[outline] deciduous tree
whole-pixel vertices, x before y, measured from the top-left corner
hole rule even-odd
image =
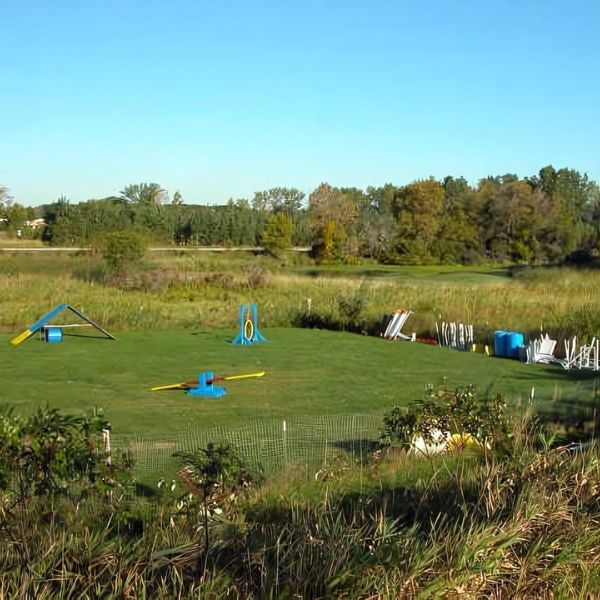
[[[334,188],[327,183],[323,183],[310,194],[308,214],[313,232],[313,251],[316,257],[323,260],[339,260],[345,257],[346,251],[346,243],[348,239],[348,229],[359,218],[355,199],[349,194],[344,194],[339,188]]]
[[[270,211],[274,212],[281,211],[288,213],[291,217],[297,211],[301,210],[305,194],[296,188],[276,187],[267,190],[256,192],[252,201],[252,206],[255,210]]]
[[[133,204],[159,205],[167,201],[167,192],[157,183],[141,183],[139,184],[131,184],[125,187],[120,193],[122,198],[127,202]]]
[[[8,188],[0,185],[0,226],[7,226],[8,220],[7,211],[11,205],[12,201],[12,197],[10,196]]]
[[[397,246],[399,254],[413,257],[416,261],[431,261],[433,257],[433,243],[437,238],[440,227],[440,220],[444,207],[444,189],[440,183],[431,177],[430,179],[413,182],[401,189],[394,202],[394,206],[397,223]]]

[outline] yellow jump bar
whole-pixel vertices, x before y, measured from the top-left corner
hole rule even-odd
[[[209,383],[223,381],[233,381],[246,379],[263,377],[266,373],[264,371],[248,374],[228,376],[218,376],[206,381]],[[188,381],[179,383],[157,386],[150,388],[150,391],[160,391],[182,389],[187,389],[196,385],[197,385],[197,380]]]
[[[262,377],[266,374],[263,370],[262,372],[253,373],[249,374],[236,375],[232,376],[226,376],[222,378],[222,380],[229,381],[239,380],[249,378],[257,378]],[[214,379],[219,379],[218,377]]]

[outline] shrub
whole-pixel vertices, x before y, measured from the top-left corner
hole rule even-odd
[[[63,415],[57,409],[40,408],[27,419],[12,415],[12,409],[5,409],[0,416],[0,472],[3,476],[0,480],[0,491],[13,496],[19,503],[33,496],[73,492],[78,495],[86,488],[119,485],[116,469],[126,465],[116,464],[110,466],[103,451],[101,434],[103,429],[109,429],[110,425],[99,412],[89,416]]]
[[[138,233],[131,231],[121,231],[107,234],[102,243],[102,255],[111,273],[119,275],[123,275],[130,269],[140,263],[145,254],[146,247],[146,243],[143,237]]]
[[[393,407],[384,417],[384,426],[383,437],[404,444],[410,444],[416,436],[421,436],[426,443],[439,443],[440,438],[454,434],[474,436],[482,445],[499,445],[506,441],[509,433],[509,425],[506,413],[506,404],[502,396],[498,394],[490,396],[478,392],[473,385],[451,389],[443,388],[436,390],[430,388],[424,398],[417,400],[409,405],[407,409]]]
[[[214,517],[229,509],[232,503],[238,495],[246,486],[250,479],[244,468],[243,464],[236,451],[229,444],[218,444],[208,443],[206,448],[200,448],[193,452],[178,452],[173,455],[180,460],[182,466],[179,474],[188,492],[179,499],[180,514],[184,515],[197,531],[203,530],[205,551],[208,552],[210,543],[209,532],[211,521]]]
[[[366,305],[366,300],[363,290],[360,286],[352,295],[344,296],[342,295],[337,297],[337,305],[342,326],[342,329],[358,330],[360,327],[360,321],[361,315]]]
[[[248,288],[255,289],[264,287],[270,283],[269,279],[269,275],[265,268],[259,265],[251,264],[244,269],[246,277],[246,284]]]

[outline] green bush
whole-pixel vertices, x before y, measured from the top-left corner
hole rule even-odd
[[[438,442],[440,435],[444,437],[454,434],[474,436],[481,444],[497,447],[506,441],[509,433],[509,424],[506,412],[506,404],[502,396],[498,394],[490,396],[480,393],[473,385],[451,389],[443,387],[437,390],[430,388],[424,398],[415,401],[406,408],[394,407],[384,416],[384,426],[383,437],[402,444],[410,444],[416,436],[421,436],[427,444]]]
[[[0,491],[20,502],[24,501],[33,496],[68,493],[80,494],[83,489],[92,487],[106,489],[118,484],[115,467],[121,467],[115,462],[111,464],[104,452],[102,440],[102,430],[111,428],[100,412],[90,416],[63,415],[57,409],[39,408],[36,412],[27,419],[13,415],[12,409],[4,409],[0,417]]]
[[[122,275],[132,268],[138,265],[144,257],[146,250],[146,241],[141,235],[133,231],[117,231],[119,232],[110,233],[105,236],[101,243],[102,252],[103,258],[112,274]]]
[[[340,295],[337,299],[337,306],[342,326],[342,329],[359,330],[361,325],[361,317],[367,303],[363,288],[359,287],[352,295]]]

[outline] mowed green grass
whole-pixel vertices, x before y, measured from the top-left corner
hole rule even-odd
[[[427,384],[462,385],[472,383],[483,389],[491,388],[506,395],[510,402],[526,401],[534,385],[537,408],[549,408],[558,394],[563,402],[584,403],[592,398],[595,381],[590,374],[568,373],[558,366],[533,366],[473,353],[463,353],[420,343],[392,342],[377,338],[330,331],[275,328],[265,330],[269,343],[246,347],[230,345],[234,331],[199,332],[177,331],[128,332],[119,335],[117,341],[68,336],[62,344],[47,344],[33,337],[17,348],[8,344],[9,336],[0,335],[0,362],[2,366],[0,403],[14,405],[18,412],[26,414],[43,404],[79,413],[100,406],[113,424],[115,432],[145,435],[219,425],[241,425],[255,418],[334,414],[365,414],[385,411],[395,404],[404,405],[420,396]],[[150,392],[149,387],[192,379],[203,370],[213,370],[218,376],[266,371],[264,378],[226,383],[227,396],[216,399],[190,397],[179,391]]]
[[[428,265],[388,265],[372,263],[357,265],[305,265],[291,268],[293,272],[312,277],[353,277],[371,280],[383,279],[400,283],[415,284],[434,284],[475,285],[496,284],[510,280],[510,273],[508,269],[494,266]]]

